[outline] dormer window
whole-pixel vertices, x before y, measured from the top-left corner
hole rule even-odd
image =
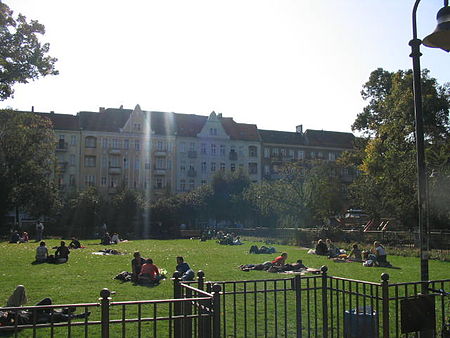
[[[215,136],[217,135],[217,128],[210,128],[210,135]]]
[[[137,123],[134,123],[134,130],[139,131],[141,131],[141,124]]]

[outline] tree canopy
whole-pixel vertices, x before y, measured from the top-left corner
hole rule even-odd
[[[357,117],[351,129],[362,132],[368,138],[353,157],[354,164],[357,165],[362,175],[353,183],[352,190],[358,203],[374,217],[394,217],[407,226],[411,227],[415,226],[417,201],[416,194],[416,160],[414,112],[412,84],[413,80],[412,70],[391,72],[379,68],[371,73],[368,81],[364,84],[361,96],[369,103]],[[450,104],[450,84],[439,85],[436,80],[430,76],[428,70],[423,70],[422,75],[422,83],[425,139],[426,147],[426,160],[430,175],[433,169],[442,173],[448,170],[449,161],[450,137],[449,114]]]
[[[48,55],[49,47],[49,43],[41,43],[38,36],[45,34],[45,27],[36,20],[32,20],[27,23],[26,17],[20,14],[15,18],[11,9],[5,4],[0,1],[0,100],[4,100],[13,95],[14,91],[12,86],[16,83],[28,83],[29,80],[33,80],[39,78],[40,76],[57,75],[58,71],[55,68],[56,59]]]
[[[0,188],[1,194],[0,209],[0,215],[14,207],[26,210],[33,215],[50,214],[57,202],[57,193],[52,176],[55,164],[54,155],[55,138],[51,123],[48,119],[33,113],[23,113],[7,110],[0,110]]]

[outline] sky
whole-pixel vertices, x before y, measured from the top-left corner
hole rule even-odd
[[[207,115],[213,110],[238,122],[255,124],[261,129],[295,131],[296,125],[303,125],[303,129],[313,129],[349,132],[357,115],[366,104],[361,98],[360,91],[372,71],[379,67],[392,71],[412,68],[408,42],[412,38],[411,13],[414,0],[167,0],[89,0],[66,1],[54,0],[3,0],[11,9],[45,25],[46,33],[40,40],[50,43],[50,55],[59,59],[56,66],[61,74],[38,79],[27,84],[16,84],[14,98],[0,102],[0,107],[34,111],[74,114],[80,111],[98,111],[100,107],[133,109],[138,103],[142,109],[191,114]],[[422,48],[421,67],[429,69],[440,84],[450,81],[450,54],[438,49]],[[418,12],[418,36],[422,39],[436,28],[436,13],[443,5],[443,0],[422,0]]]

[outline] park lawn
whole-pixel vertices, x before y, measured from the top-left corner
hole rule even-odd
[[[214,240],[203,242],[196,240],[144,240],[125,242],[110,247],[126,254],[118,256],[99,256],[91,253],[106,247],[98,244],[98,240],[86,240],[81,242],[86,248],[71,251],[69,262],[61,265],[47,264],[32,265],[38,243],[10,244],[6,242],[0,242],[1,261],[0,268],[0,300],[4,305],[17,284],[25,285],[28,296],[28,305],[34,304],[44,297],[51,297],[56,304],[97,302],[101,288],[107,288],[116,292],[112,300],[136,300],[173,298],[172,282],[168,279],[161,282],[160,286],[150,287],[136,286],[129,282],[122,283],[112,278],[122,271],[131,271],[130,263],[134,251],[140,251],[143,257],[152,258],[158,267],[166,269],[170,278],[175,268],[175,256],[182,255],[195,271],[204,270],[207,281],[279,278],[284,275],[257,271],[243,272],[238,269],[239,264],[260,263],[272,259],[278,254],[264,255],[256,255],[247,253],[251,245],[260,243],[248,242],[240,246],[225,246],[217,244]],[[277,252],[288,252],[288,262],[294,262],[301,258],[306,266],[317,268],[326,265],[330,275],[368,281],[379,282],[381,274],[386,271],[390,276],[390,283],[420,280],[419,266],[420,262],[418,258],[410,257],[388,256],[388,260],[398,269],[364,267],[359,263],[336,263],[324,257],[307,254],[307,249],[291,246],[276,245]],[[439,279],[450,278],[450,262],[430,261],[430,279]],[[51,248],[59,244],[59,240],[46,240],[47,247]]]

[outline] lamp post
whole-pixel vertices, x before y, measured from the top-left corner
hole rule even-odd
[[[413,38],[409,43],[412,51],[410,55],[413,61],[413,81],[414,99],[415,121],[416,151],[417,153],[416,158],[418,186],[418,213],[419,217],[418,221],[419,229],[420,247],[421,269],[421,282],[427,282],[429,279],[428,260],[429,254],[429,225],[427,221],[428,217],[428,198],[426,170],[424,151],[424,137],[421,84],[420,49],[421,44],[433,48],[440,48],[447,52],[450,52],[450,7],[448,7],[448,0],[444,0],[444,7],[439,10],[437,14],[437,18],[438,24],[434,32],[425,38],[422,42],[417,36],[417,31],[416,16],[417,8],[421,0],[416,0],[412,12],[412,18]],[[426,283],[422,283],[422,294],[428,294],[428,287]]]

